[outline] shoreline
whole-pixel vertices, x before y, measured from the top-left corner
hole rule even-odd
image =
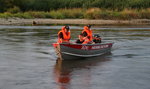
[[[150,23],[150,19],[141,19],[125,20],[97,20],[81,19],[46,19],[42,18],[44,19],[40,18],[30,19],[14,18],[7,18],[9,19],[0,18],[0,25],[34,25],[32,24],[37,25],[52,24],[76,24],[83,25],[87,24],[102,25],[149,25]]]

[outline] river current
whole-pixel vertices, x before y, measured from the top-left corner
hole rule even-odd
[[[65,61],[65,60],[62,61],[58,59],[52,46],[52,43],[56,42],[57,38],[57,32],[61,29],[61,25],[57,26],[0,26],[0,89],[150,89],[150,30],[150,26],[92,26],[93,33],[100,34],[102,41],[109,41],[114,42],[111,53],[96,57],[78,60]],[[72,35],[71,41],[74,42],[79,34],[82,30],[84,26],[71,26],[71,37]]]

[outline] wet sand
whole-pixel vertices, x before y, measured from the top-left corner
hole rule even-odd
[[[2,19],[1,17],[0,21],[0,25],[23,25],[36,24],[40,24],[38,25],[43,24],[88,24],[103,25],[117,25],[115,24],[119,25],[117,24],[133,25],[137,25],[150,24],[150,20],[148,19],[142,19],[126,20],[96,20],[80,19],[38,19],[40,18],[32,19],[26,19],[16,18]]]

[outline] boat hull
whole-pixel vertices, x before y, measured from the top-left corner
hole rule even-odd
[[[61,43],[63,44],[53,43],[53,45],[59,58],[67,60],[65,59],[77,59],[91,57],[97,56],[110,52],[112,47],[113,43],[107,43],[91,44],[67,44]]]

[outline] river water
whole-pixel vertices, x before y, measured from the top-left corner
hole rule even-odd
[[[53,48],[51,44],[57,40],[57,33],[62,26],[0,26],[0,89],[150,89],[150,30],[150,26],[92,26],[93,33],[97,33],[101,35],[103,41],[110,41],[114,42],[114,44],[111,53],[103,55],[98,57],[90,58],[84,60],[80,59],[81,60],[61,61],[56,59],[58,59]],[[82,26],[71,26],[72,42],[76,39],[77,35],[82,31]]]

